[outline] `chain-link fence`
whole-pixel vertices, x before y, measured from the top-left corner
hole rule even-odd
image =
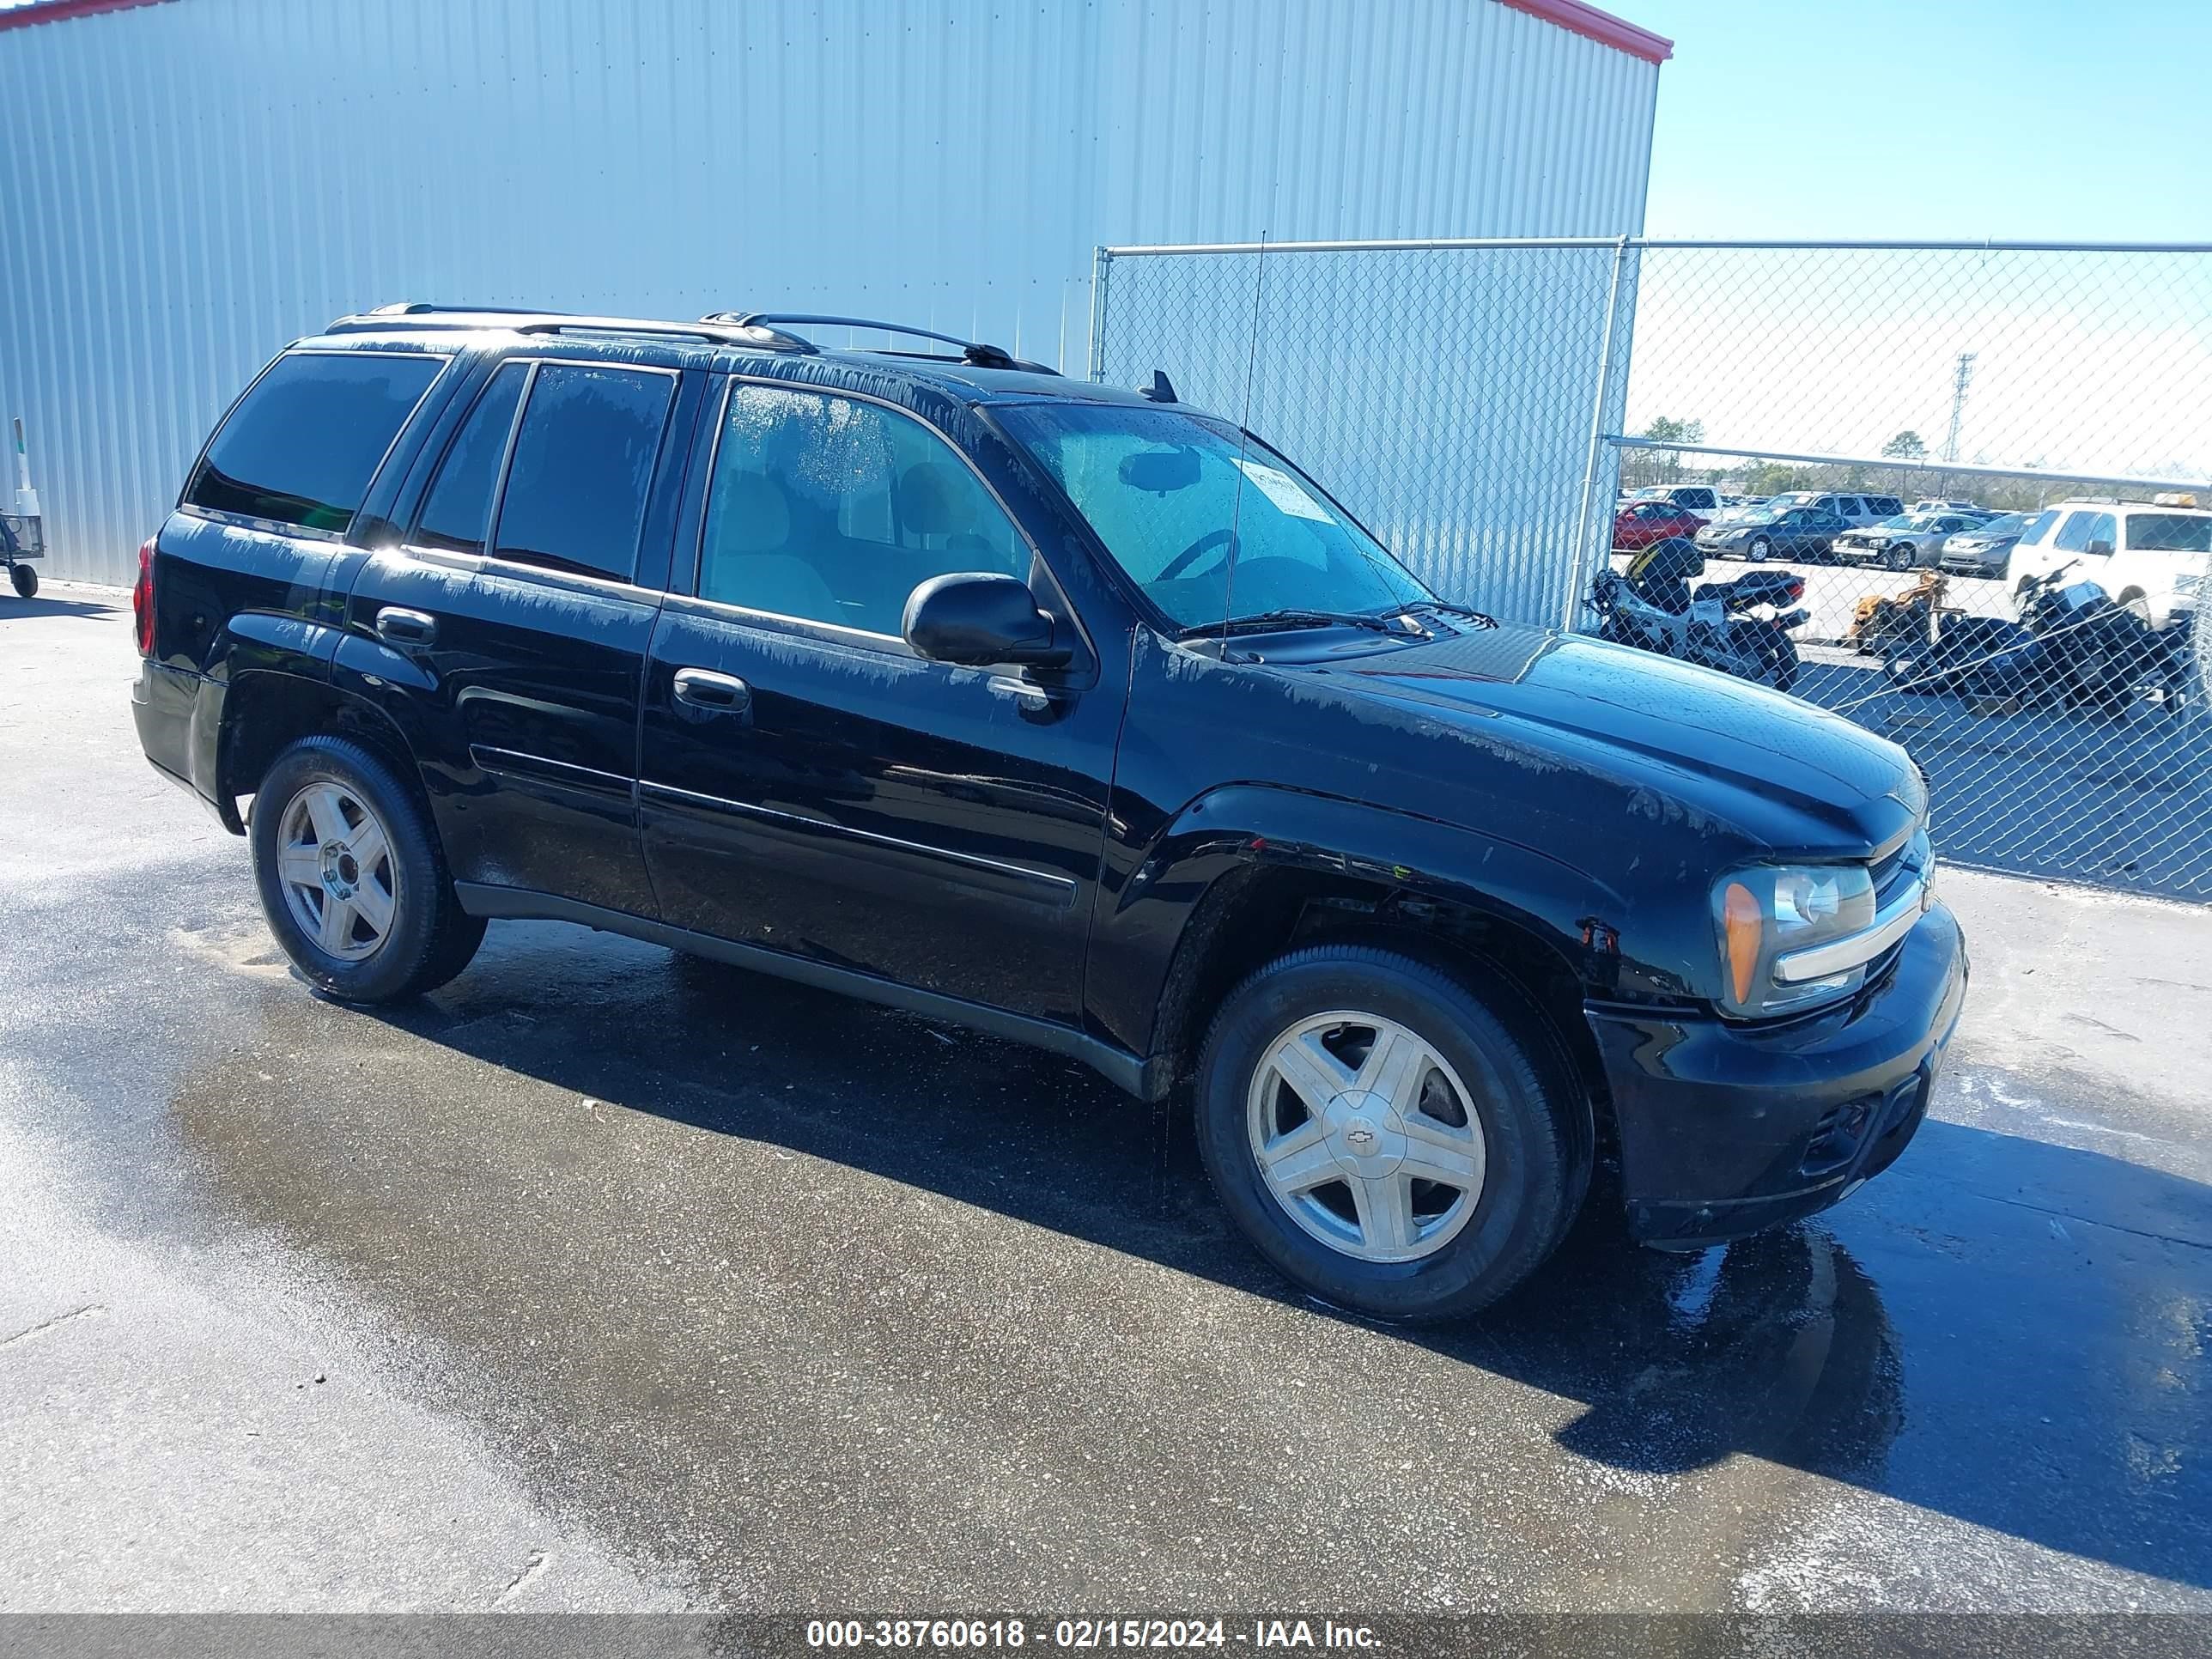
[[[1092,374],[1131,382],[1166,368],[1185,399],[1238,417],[1307,465],[1422,574],[1449,596],[1514,620],[1575,625],[1786,687],[1904,743],[1930,774],[1939,843],[1954,860],[2212,901],[2212,684],[2194,629],[2212,543],[2212,246],[1776,246],[1577,240],[1102,250],[1094,299]]]

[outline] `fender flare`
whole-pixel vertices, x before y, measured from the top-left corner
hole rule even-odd
[[[1099,914],[1093,936],[1090,1001],[1099,1021],[1139,1054],[1152,1054],[1182,975],[1194,971],[1189,957],[1211,942],[1206,919],[1259,870],[1288,868],[1334,875],[1469,908],[1547,942],[1589,982],[1589,943],[1595,933],[1611,938],[1629,907],[1617,891],[1564,860],[1494,834],[1371,804],[1261,784],[1241,783],[1216,787],[1187,804],[1164,823],[1111,906]]]

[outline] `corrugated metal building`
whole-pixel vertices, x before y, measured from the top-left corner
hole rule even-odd
[[[58,0],[0,15],[0,410],[26,418],[56,575],[123,582],[212,419],[276,348],[341,313],[405,297],[684,317],[731,306],[887,315],[988,339],[1079,372],[1087,355],[1092,252],[1097,244],[1454,235],[1608,235],[1640,231],[1660,41],[1573,0]]]

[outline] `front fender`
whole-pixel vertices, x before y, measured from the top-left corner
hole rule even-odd
[[[1504,837],[1366,803],[1243,782],[1212,790],[1188,804],[1165,823],[1095,919],[1087,997],[1091,1017],[1106,1035],[1142,1055],[1152,1053],[1164,999],[1178,951],[1192,938],[1192,922],[1210,899],[1261,869],[1286,867],[1346,878],[1405,895],[1462,905],[1543,939],[1570,961],[1583,962],[1590,954],[1585,935],[1611,937],[1626,908],[1618,892],[1573,866]]]

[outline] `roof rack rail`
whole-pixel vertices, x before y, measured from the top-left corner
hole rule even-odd
[[[775,329],[726,324],[718,317],[688,322],[555,313],[530,308],[477,306],[453,307],[404,301],[379,307],[368,312],[339,318],[328,325],[325,333],[369,331],[392,327],[402,318],[407,326],[457,329],[505,328],[520,333],[556,334],[565,332],[636,334],[811,353],[816,349],[808,342]]]
[[[830,326],[871,330],[930,340],[959,348],[963,362],[976,367],[1018,370],[1057,375],[1058,371],[1048,366],[1018,359],[1000,347],[986,343],[971,341],[933,330],[884,320],[830,314],[720,312],[710,313],[701,321],[738,327],[762,329],[812,349],[812,342],[786,333],[778,325]]]

